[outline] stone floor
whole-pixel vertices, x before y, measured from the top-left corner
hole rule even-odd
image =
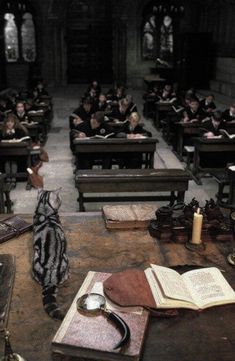
[[[44,176],[44,189],[51,189],[62,188],[62,202],[61,212],[73,212],[78,210],[77,196],[77,192],[74,185],[74,163],[72,154],[69,147],[69,128],[68,117],[72,110],[77,107],[80,98],[86,86],[69,86],[63,88],[51,89],[50,92],[53,97],[54,109],[54,117],[51,130],[45,148],[49,155],[50,161],[44,164],[39,173]],[[151,120],[145,120],[145,127],[152,131],[153,135],[159,139],[156,151],[154,165],[155,168],[184,168],[185,164],[180,162],[156,130],[152,124]],[[14,213],[32,213],[35,207],[37,192],[34,188],[30,191],[25,191],[25,182],[17,183],[16,189],[12,193],[11,197],[14,203]],[[189,189],[186,193],[186,201],[190,201],[194,196],[203,203],[207,199],[214,197],[218,187],[212,178],[203,178],[203,186],[198,186],[194,181],[190,181]],[[135,102],[138,104],[138,109],[142,112],[142,92],[129,89],[128,91],[133,94]],[[96,210],[100,208],[101,204],[96,204],[92,203],[86,206],[86,210]]]

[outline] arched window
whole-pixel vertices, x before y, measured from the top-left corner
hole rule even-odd
[[[5,24],[4,32],[5,44],[5,52],[6,60],[9,62],[15,62],[18,60],[19,56],[18,34],[18,30],[15,22],[15,18],[14,14],[10,13],[6,13],[4,17],[6,23]]]
[[[163,66],[169,67],[173,66],[174,52],[175,25],[184,11],[184,8],[180,1],[172,0],[166,1],[161,0],[157,1],[152,1],[144,8],[143,13],[142,35],[141,39],[142,43],[142,58],[146,60],[154,60]]]
[[[4,2],[4,18],[5,22],[4,29],[5,53],[7,63],[8,62],[16,62],[20,61],[27,62],[34,62],[36,59],[36,44],[35,29],[33,15],[33,11],[30,0],[23,0],[19,1],[9,0]]]

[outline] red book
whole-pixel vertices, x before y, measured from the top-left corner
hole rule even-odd
[[[122,349],[113,350],[114,346],[117,344],[121,337],[120,333],[115,327],[104,315],[94,316],[83,315],[77,311],[76,304],[77,299],[85,293],[94,292],[94,285],[97,286],[104,282],[111,274],[96,272],[88,272],[87,276],[84,281],[54,338],[52,342],[52,352],[66,356],[82,357],[83,359],[108,361],[117,360],[126,360],[135,361],[140,360],[141,355],[141,351],[148,322],[149,312],[141,307],[132,307],[124,308],[113,304],[108,300],[107,307],[112,310],[123,318],[130,328],[131,339],[128,345]]]

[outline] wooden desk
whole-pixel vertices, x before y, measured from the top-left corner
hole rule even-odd
[[[192,171],[194,176],[200,181],[200,173],[208,173],[218,171],[222,171],[226,169],[227,163],[234,163],[235,157],[235,139],[209,139],[199,138],[194,140],[195,151],[194,152],[193,169]],[[211,161],[210,166],[203,166],[201,163],[206,155],[211,157]],[[216,153],[222,155],[224,164],[218,164],[216,157]]]
[[[172,110],[172,106],[173,104],[172,102],[168,102],[160,101],[155,103],[155,118],[154,122],[156,126],[157,129],[161,128],[160,127],[160,113],[163,112],[168,112]]]
[[[201,124],[195,123],[189,123],[180,122],[176,123],[176,136],[177,138],[176,151],[182,161],[184,142],[184,138],[186,134],[189,138],[200,136],[201,136],[201,128],[204,126],[200,123]]]
[[[27,166],[26,168],[32,166],[31,165],[31,156],[33,155],[40,154],[40,149],[32,149],[29,143],[25,142],[14,143],[0,142],[0,159],[1,161],[1,157],[12,157],[10,156],[17,157],[25,157],[26,159]],[[25,168],[25,172],[17,172],[17,177],[28,177],[28,173],[27,172]]]
[[[101,213],[76,214],[63,214],[61,218],[68,241],[68,252],[71,269],[71,277],[66,286],[60,288],[58,294],[58,302],[67,310],[89,270],[111,272],[122,270],[128,267],[134,267],[145,269],[151,263],[167,266],[194,264],[209,266],[217,266],[225,270],[224,275],[231,285],[235,288],[235,270],[226,263],[225,257],[231,250],[232,246],[229,242],[218,244],[208,243],[205,251],[199,254],[188,251],[182,244],[160,243],[155,241],[146,230],[112,231],[105,229]],[[179,310],[179,316],[171,319],[151,318],[144,346],[142,361],[223,361],[234,361],[235,331],[235,304],[207,309],[201,312],[186,310]],[[50,345],[53,337],[59,327],[60,323],[49,318],[43,310],[41,296],[41,288],[31,277],[32,233],[27,233],[0,245],[0,253],[9,253],[16,256],[16,272],[8,326],[11,333],[11,340],[14,350],[30,361],[52,361]],[[23,218],[30,221],[32,216]],[[3,355],[3,350],[0,346],[0,354]]]
[[[78,158],[80,154],[93,153],[99,155],[99,153],[113,153],[115,158],[115,153],[138,153],[145,154],[145,168],[153,168],[154,157],[154,153],[156,149],[156,144],[158,143],[158,139],[154,138],[134,139],[116,138],[108,139],[73,139],[74,153]]]

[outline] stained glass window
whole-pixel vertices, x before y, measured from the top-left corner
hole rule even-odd
[[[17,26],[16,26],[14,14],[10,13],[6,13],[4,17],[5,21],[4,33],[5,41],[5,50],[6,60],[9,62],[15,62],[18,60],[19,56],[18,34]]]
[[[23,16],[23,23],[21,27],[22,47],[22,53],[23,59],[27,62],[31,62],[35,61],[36,55],[35,33],[34,23],[33,22],[32,15],[29,13],[25,13]]]
[[[159,66],[168,67],[173,67],[175,41],[174,40],[176,29],[178,26],[180,19],[184,12],[184,7],[180,0],[152,0],[144,6],[143,12],[142,35],[141,39],[142,45],[142,57],[146,60],[155,60]]]

